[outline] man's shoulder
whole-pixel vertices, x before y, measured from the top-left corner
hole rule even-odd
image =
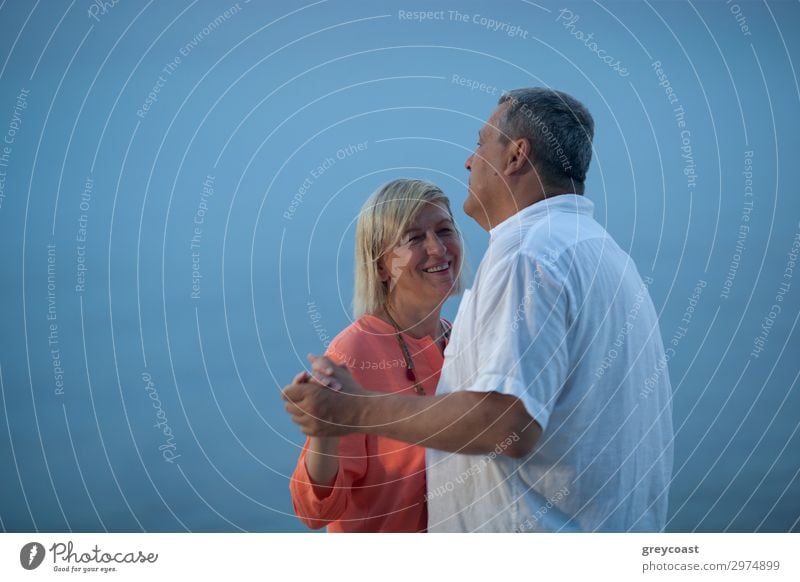
[[[542,221],[529,228],[522,239],[518,250],[518,254],[530,260],[547,264],[554,264],[560,260],[567,260],[571,262],[579,260],[585,255],[595,255],[593,251],[596,247],[617,248],[616,244],[605,228],[591,217],[565,213],[554,215],[551,220]]]

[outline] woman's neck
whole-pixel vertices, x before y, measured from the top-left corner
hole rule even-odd
[[[402,332],[418,339],[428,336],[434,339],[438,339],[442,332],[440,328],[440,316],[441,304],[431,308],[423,308],[418,306],[404,305],[395,299],[388,304],[386,310],[383,310],[376,315],[394,326],[392,319]],[[386,317],[388,311],[389,318]]]

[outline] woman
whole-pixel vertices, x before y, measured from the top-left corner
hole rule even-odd
[[[437,385],[451,325],[439,316],[446,298],[461,291],[462,242],[446,196],[435,184],[419,180],[399,179],[380,187],[363,206],[356,228],[354,322],[331,342],[325,356],[347,367],[361,385],[380,392],[434,394]],[[315,529],[328,525],[328,532],[425,532],[427,524],[424,448],[383,437],[353,434],[338,438],[308,437],[290,483],[295,512],[304,523]],[[309,381],[304,373],[294,381]]]

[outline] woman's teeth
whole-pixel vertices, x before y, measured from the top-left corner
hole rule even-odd
[[[449,268],[449,264],[445,264],[437,266],[426,269],[424,269],[425,272],[432,273],[439,272],[445,270]]]

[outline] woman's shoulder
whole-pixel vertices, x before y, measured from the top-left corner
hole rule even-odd
[[[356,341],[366,336],[385,335],[388,325],[380,319],[372,315],[367,314],[360,317],[345,328],[332,340],[332,343],[339,343],[345,341]]]
[[[326,350],[326,354],[333,359],[346,361],[352,355],[362,353],[370,349],[391,331],[386,323],[372,315],[364,315],[342,330],[331,342]]]

